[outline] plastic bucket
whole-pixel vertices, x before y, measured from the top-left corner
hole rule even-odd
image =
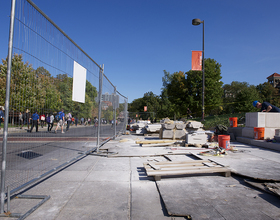
[[[264,127],[254,127],[254,139],[259,140],[263,140],[264,139],[264,135],[265,129]]]
[[[230,135],[218,135],[218,141],[219,147],[221,147],[227,150],[230,149]]]
[[[230,127],[237,127],[237,122],[238,118],[236,117],[230,117],[229,119],[230,123]]]

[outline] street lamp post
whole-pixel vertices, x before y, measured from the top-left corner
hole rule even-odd
[[[204,55],[204,20],[202,21],[201,20],[196,18],[192,20],[192,25],[196,25],[196,26],[201,24],[202,23],[203,25],[203,32],[202,53],[202,75],[203,73],[202,80],[202,121],[204,121],[204,99],[205,83],[205,72]]]

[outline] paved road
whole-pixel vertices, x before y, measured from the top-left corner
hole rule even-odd
[[[28,132],[26,128],[22,129],[15,128],[8,130],[7,156],[6,161],[7,161],[6,186],[10,185],[11,189],[13,189],[34,178],[77,157],[82,153],[93,149],[96,147],[97,139],[97,127],[91,126],[71,126],[67,132],[61,134],[61,129],[58,129],[57,133],[48,133],[46,127],[43,128],[39,127],[39,132],[35,132],[34,127],[32,133]],[[101,142],[104,141],[110,137],[114,136],[114,131],[111,127],[111,125],[102,125],[100,134]],[[3,137],[0,138],[0,153],[2,158],[2,141]],[[117,126],[117,131],[124,127],[122,123]]]

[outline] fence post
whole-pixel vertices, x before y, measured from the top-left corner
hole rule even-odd
[[[114,85],[114,97],[113,106],[113,110],[114,124],[114,140],[116,136],[116,114],[117,100],[116,92],[116,88]]]
[[[98,124],[97,141],[97,152],[99,152],[99,145],[100,147],[99,141],[100,137],[101,121],[102,101],[102,92],[103,80],[104,64],[102,65],[102,69],[100,65],[99,78],[99,87],[98,104]]]
[[[125,104],[124,109],[125,118],[124,121],[125,119],[124,127],[125,125],[124,130],[124,134],[126,132],[128,120],[127,113],[128,115],[127,109],[128,101],[127,97],[125,100]]]
[[[8,129],[9,111],[10,90],[11,73],[12,59],[13,35],[14,31],[15,4],[16,0],[12,0],[11,8],[10,29],[9,35],[8,56],[7,70],[6,87],[6,92],[5,107],[5,111],[4,130],[3,137],[2,156],[2,160],[1,181],[1,203],[0,212],[2,213],[4,212],[5,194],[5,184],[6,164],[6,160],[7,140]]]

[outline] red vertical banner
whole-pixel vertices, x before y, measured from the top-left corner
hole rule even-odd
[[[144,112],[148,111],[147,110],[147,106],[144,106]]]
[[[192,51],[192,70],[196,70],[201,71],[202,69],[202,51]]]

